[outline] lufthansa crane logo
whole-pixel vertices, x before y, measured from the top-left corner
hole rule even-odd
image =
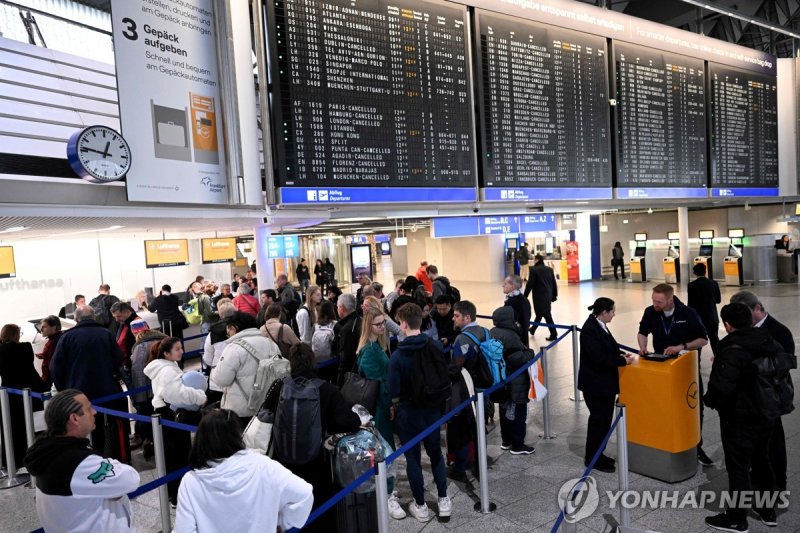
[[[686,401],[688,406],[692,409],[696,408],[700,400],[699,393],[698,383],[694,381],[690,383],[690,384],[687,390],[686,397]]]

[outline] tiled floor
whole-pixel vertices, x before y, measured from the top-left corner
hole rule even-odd
[[[569,336],[549,352],[549,384],[554,440],[542,440],[542,404],[529,404],[528,442],[537,448],[534,456],[513,456],[500,449],[499,427],[490,424],[488,440],[490,500],[498,506],[494,513],[482,515],[472,507],[480,499],[477,479],[467,484],[450,481],[449,490],[453,503],[453,513],[449,522],[432,521],[423,525],[411,517],[389,524],[393,532],[439,531],[478,532],[549,532],[559,512],[556,496],[562,484],[581,475],[587,411],[583,404],[571,402],[573,380],[571,343]],[[561,324],[582,324],[588,315],[587,307],[597,296],[608,296],[617,302],[617,314],[610,327],[619,342],[635,347],[637,326],[643,309],[648,304],[653,284],[633,284],[620,281],[599,281],[559,287],[560,296],[553,309],[554,320]],[[631,511],[631,526],[661,532],[695,532],[712,531],[704,526],[703,519],[718,509],[637,509]],[[0,492],[0,531],[29,531],[37,526],[32,490],[20,487]],[[760,296],[768,311],[784,323],[796,334],[800,333],[799,286],[777,285],[752,289]],[[655,489],[677,490],[682,493],[698,490],[723,490],[728,486],[724,467],[698,468],[697,476],[672,486],[631,472],[629,479],[631,490]],[[600,496],[599,506],[593,514],[577,523],[577,531],[612,531],[619,521],[619,511],[610,509],[605,491],[618,489],[618,474],[595,473]],[[481,314],[489,314],[504,301],[500,284],[458,282],[453,279],[465,299],[473,300]],[[789,489],[800,494],[800,418],[794,413],[783,418],[789,459]],[[136,501],[134,509],[138,531],[160,531],[160,521],[156,494],[151,492]],[[706,452],[721,464],[723,457],[720,441],[718,419],[714,411],[707,410],[703,434]],[[800,531],[800,504],[793,499],[788,509],[779,511],[779,531]],[[404,508],[411,501],[402,458],[397,465],[399,495]],[[426,462],[424,466],[428,505],[435,509],[435,491]],[[750,516],[750,532],[775,531]],[[152,479],[152,464],[141,463],[143,483]],[[703,373],[706,379],[711,366],[709,354],[703,353]],[[542,346],[548,331],[540,330],[534,339],[537,346]],[[613,436],[607,449],[608,455],[616,457],[616,440]],[[722,287],[724,303],[738,289]],[[380,281],[389,281],[390,272],[387,267],[379,276]],[[680,288],[676,294],[685,300],[685,288]]]

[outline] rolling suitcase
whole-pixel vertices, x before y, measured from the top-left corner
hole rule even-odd
[[[366,493],[352,493],[337,503],[336,507],[337,525],[339,533],[373,533],[378,531],[378,520],[376,504],[376,491]]]

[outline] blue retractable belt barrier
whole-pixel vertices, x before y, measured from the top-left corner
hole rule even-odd
[[[97,404],[103,403],[117,399],[128,397],[138,393],[150,391],[152,386],[147,385],[133,389],[131,389],[96,399],[92,403],[96,405]]]
[[[620,411],[615,418],[615,419],[607,434],[595,453],[590,463],[586,468],[578,483],[575,484],[573,492],[569,497],[572,498],[579,490],[600,457],[622,416],[622,412]],[[558,530],[565,517],[563,508],[560,512],[551,530],[551,533],[557,533]]]
[[[182,468],[141,486],[128,494],[129,499],[134,499],[143,494],[153,490],[178,478],[188,472],[191,469],[187,466]]]
[[[9,393],[19,395],[23,395],[24,391],[20,389],[11,388],[9,387],[5,387],[5,388]],[[31,391],[30,393],[32,398],[36,398],[40,399],[43,398],[43,394],[50,394],[48,393],[39,393]]]
[[[185,337],[183,340],[184,342],[197,339],[203,338],[207,336],[209,334],[207,333],[201,333],[203,334],[196,335],[189,337]]]
[[[529,324],[533,326],[551,327],[571,330],[572,326],[568,325],[552,324],[530,321]],[[476,315],[476,319],[487,319],[491,321],[492,317],[487,315]]]
[[[141,422],[147,423],[151,423],[151,418],[147,416],[141,415],[134,413],[125,412],[113,410],[98,406],[92,405],[96,412],[113,416],[121,418],[125,418],[135,420]]]

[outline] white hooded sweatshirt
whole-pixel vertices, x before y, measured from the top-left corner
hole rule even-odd
[[[183,372],[175,361],[171,361],[164,359],[156,359],[147,364],[143,373],[151,380],[153,395],[152,404],[155,409],[174,404],[179,405],[192,405],[201,406],[206,403],[206,396],[203,391],[184,385],[182,380]]]
[[[213,463],[211,468],[193,470],[186,474],[180,485],[174,532],[233,531],[240,533],[256,533],[275,532],[279,526],[283,532],[293,527],[300,528],[306,521],[313,506],[313,489],[311,485],[277,462],[252,450],[243,450],[219,463]]]

